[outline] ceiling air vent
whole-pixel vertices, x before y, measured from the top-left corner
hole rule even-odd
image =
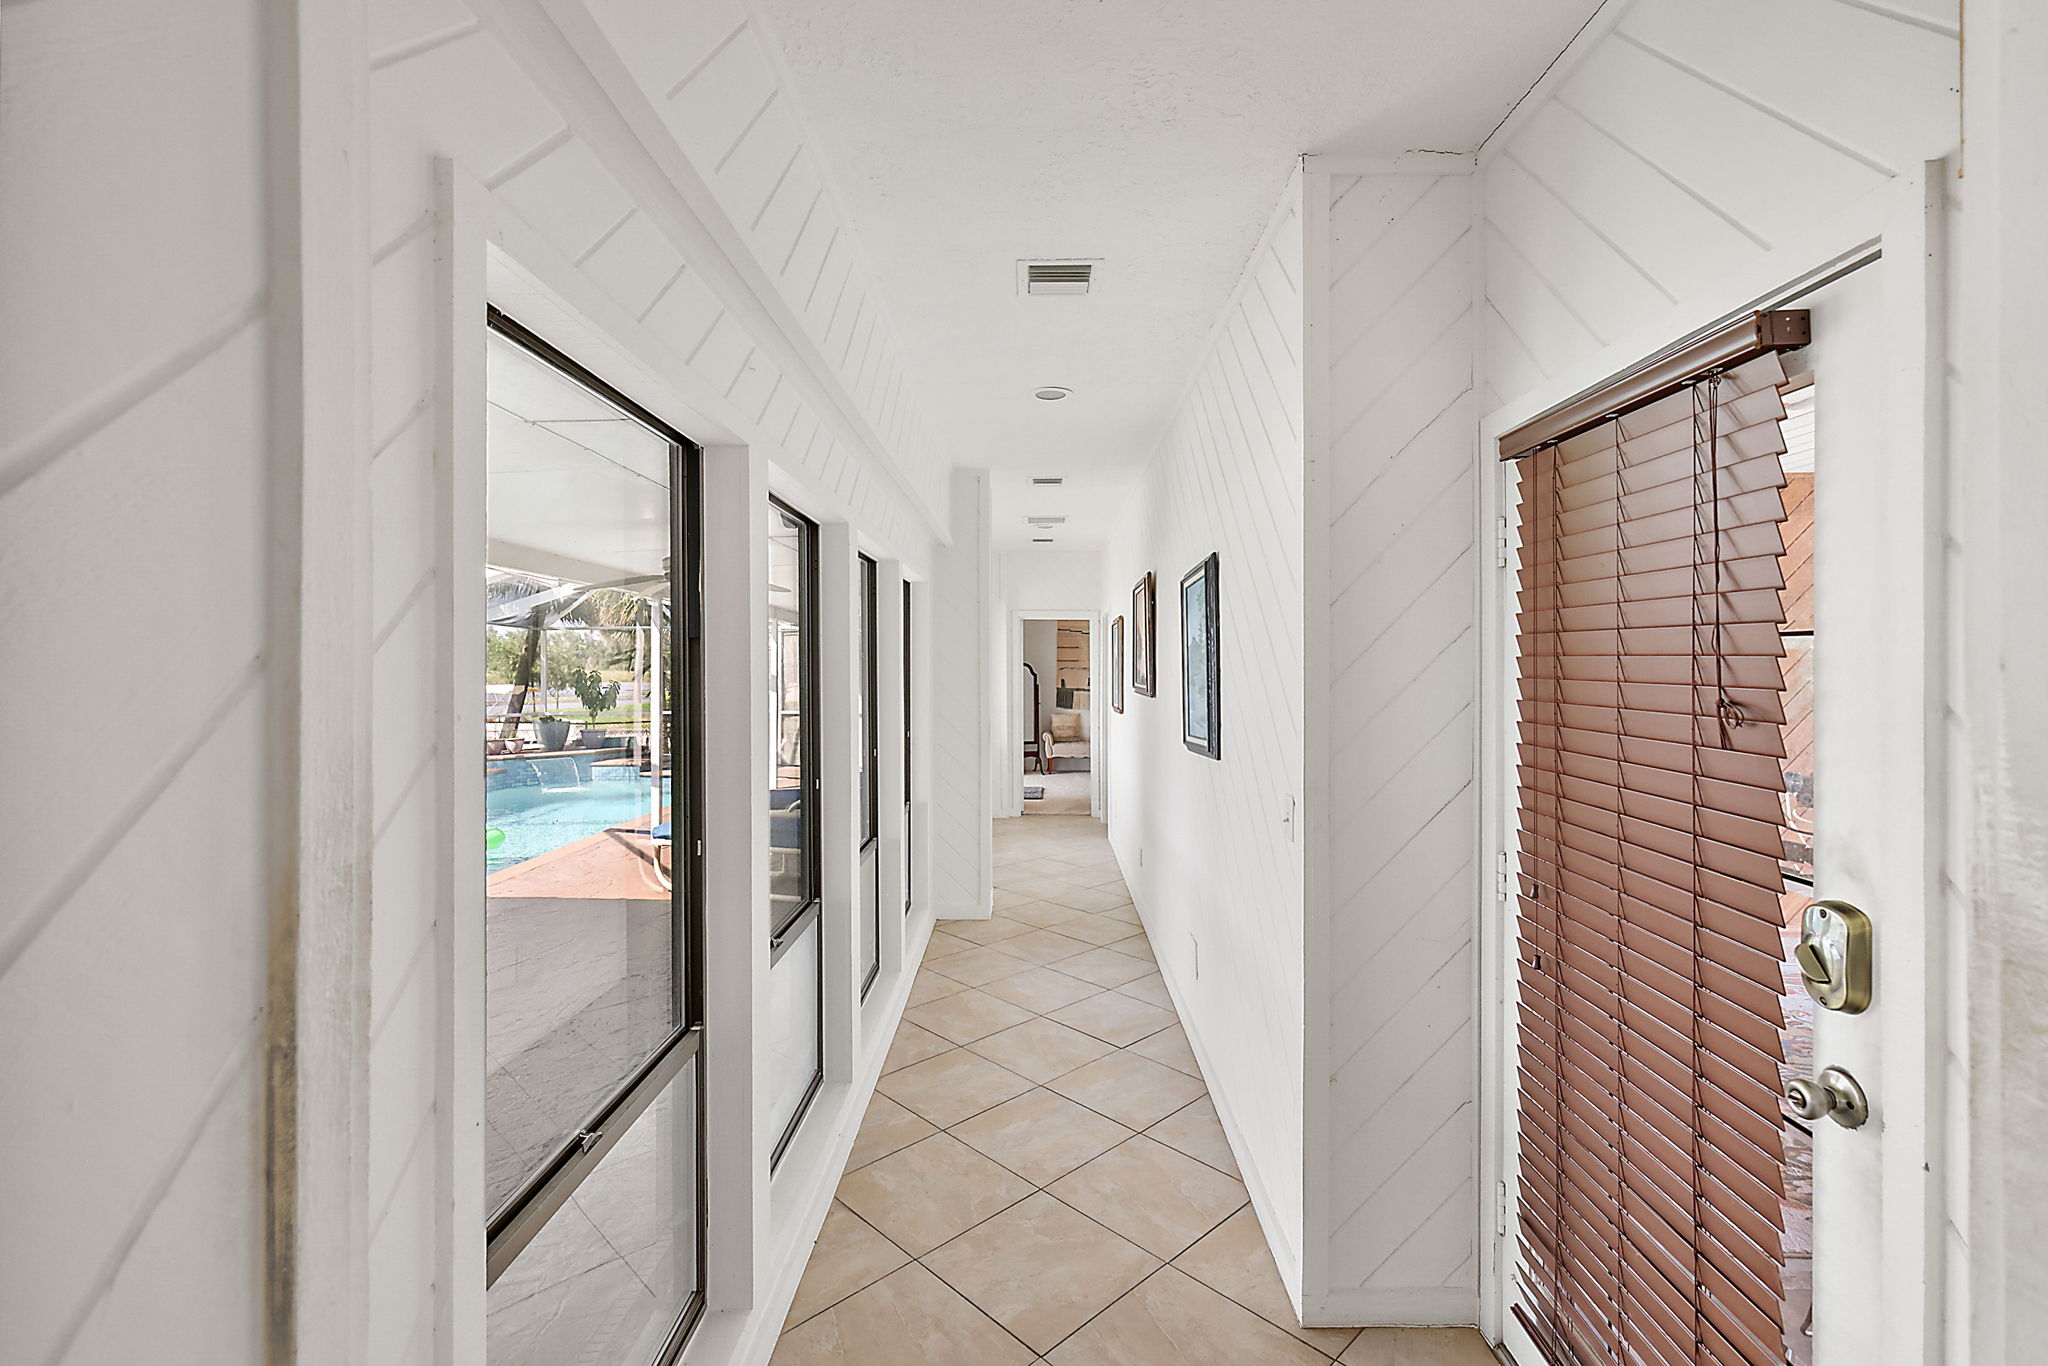
[[[1064,481],[1063,477],[1032,477],[1030,483],[1035,486],[1058,486],[1063,485]]]
[[[1032,295],[1085,295],[1091,293],[1093,262],[1080,260],[1054,261],[1019,261],[1022,292]]]

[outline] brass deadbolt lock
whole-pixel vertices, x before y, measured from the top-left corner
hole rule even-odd
[[[1843,901],[1824,900],[1811,903],[1802,913],[1801,936],[1794,955],[1808,993],[1820,1007],[1849,1014],[1860,1013],[1870,1005],[1872,990],[1872,934],[1870,918],[1859,909]]]

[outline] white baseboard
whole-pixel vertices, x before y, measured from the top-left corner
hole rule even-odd
[[[892,980],[877,981],[876,989],[887,988],[880,1019],[886,1022],[867,1051],[854,1082],[822,1088],[773,1179],[771,1194],[769,1273],[753,1308],[715,1311],[702,1319],[681,1359],[682,1366],[764,1366],[770,1359],[848,1159],[936,921],[930,910],[914,910],[902,971]]]
[[[1247,1157],[1249,1150],[1226,1096],[1210,1087],[1209,1095],[1239,1171],[1291,1301],[1300,1307],[1302,1278],[1301,1251],[1298,1245],[1274,1240],[1274,1230],[1289,1229],[1262,1173]],[[1161,958],[1158,968],[1206,1083],[1216,1073],[1194,1017],[1182,1005],[1186,999],[1166,959]],[[1115,856],[1142,923],[1146,913],[1137,888],[1120,855]],[[1152,934],[1153,926],[1145,925],[1148,937]]]
[[[1461,1288],[1425,1287],[1406,1289],[1354,1289],[1329,1291],[1307,1308],[1306,1322],[1311,1326],[1440,1327],[1474,1327],[1478,1321],[1477,1290]]]

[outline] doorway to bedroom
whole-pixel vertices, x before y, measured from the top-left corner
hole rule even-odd
[[[1091,624],[1086,618],[1026,618],[1020,622],[1021,634],[1017,727],[1022,759],[1022,815],[1091,815],[1093,752],[1091,689],[1093,644]]]

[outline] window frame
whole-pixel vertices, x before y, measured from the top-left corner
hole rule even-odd
[[[798,635],[800,647],[799,766],[804,872],[804,899],[779,925],[771,924],[770,945],[771,972],[808,931],[820,934],[815,983],[816,1067],[804,1094],[770,1152],[771,1174],[797,1135],[823,1084],[825,1040],[824,950],[820,920],[822,885],[819,808],[823,779],[818,767],[817,705],[820,695],[819,524],[776,495],[769,495],[770,510],[791,520],[799,533]],[[780,707],[770,745],[780,745]]]
[[[505,1200],[487,1215],[485,1284],[493,1284],[694,1057],[696,1278],[655,1363],[668,1366],[678,1359],[706,1308],[708,1243],[707,1100],[703,1054],[705,973],[703,737],[704,733],[702,483],[702,447],[496,306],[487,304],[486,327],[669,442],[670,532],[668,677],[676,681],[666,719],[673,755],[670,770],[670,823],[688,832],[685,838],[671,838],[671,914],[674,933],[684,946],[673,982],[676,1027]]]
[[[872,956],[863,967],[859,996],[864,1003],[879,976],[882,953],[879,750],[880,673],[879,668],[879,564],[871,556],[857,555],[860,600],[861,688],[861,721],[859,742],[862,748],[861,781],[862,822],[859,850],[863,886],[855,901],[857,914],[864,899],[872,931]]]
[[[800,538],[798,599],[799,609],[798,635],[801,658],[799,673],[799,790],[803,795],[800,805],[803,840],[803,887],[799,905],[770,928],[771,953],[777,959],[808,921],[815,918],[821,901],[822,866],[819,809],[823,786],[818,761],[816,705],[820,694],[818,647],[819,552],[817,523],[772,494],[769,507],[796,523]],[[781,712],[778,707],[771,745],[779,745]]]

